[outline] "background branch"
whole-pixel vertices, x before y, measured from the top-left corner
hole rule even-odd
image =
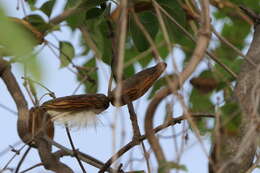
[[[184,82],[193,72],[204,56],[204,54],[207,48],[210,38],[210,27],[209,8],[209,4],[208,0],[203,0],[202,2],[201,23],[201,28],[198,37],[196,47],[194,51],[191,59],[185,68],[183,72],[180,73],[179,79],[173,80],[170,87],[167,87],[163,89],[156,93],[156,94],[150,103],[147,109],[145,117],[145,131],[147,135],[147,138],[155,154],[157,160],[159,164],[161,163],[165,163],[166,161],[164,154],[160,145],[157,139],[153,130],[153,120],[155,111],[158,105],[162,100],[164,98],[173,92],[175,92],[177,88],[181,86]]]

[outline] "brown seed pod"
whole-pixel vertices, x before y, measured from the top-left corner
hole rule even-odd
[[[84,94],[82,95],[74,95],[70,96],[62,97],[48,101],[42,104],[41,107],[42,108],[48,112],[51,116],[52,121],[55,121],[61,124],[65,124],[69,126],[70,127],[81,127],[85,126],[89,124],[95,123],[96,118],[96,114],[98,114],[102,112],[108,108],[109,106],[109,101],[108,97],[103,94]]]
[[[195,77],[190,80],[190,82],[194,87],[195,88],[202,93],[205,93],[206,94],[212,91],[217,87],[218,83],[214,78],[199,77]]]
[[[33,141],[34,136],[35,137],[41,132],[45,131],[48,137],[52,139],[53,139],[54,135],[54,127],[53,123],[50,118],[50,115],[43,110],[42,108],[38,107],[34,107],[30,109],[29,114],[29,133],[31,136],[31,138],[32,140],[30,140],[29,145],[36,147],[35,143]]]
[[[118,87],[114,88],[111,93],[110,95],[110,99],[113,105],[120,106],[122,106],[128,103],[128,102],[133,101],[139,98],[144,95],[147,91],[159,77],[164,71],[167,65],[167,64],[163,62],[159,62],[156,66],[149,68],[146,69],[137,73],[131,77],[123,81],[122,84],[121,92],[120,97],[118,101],[118,103],[116,103],[116,94]]]

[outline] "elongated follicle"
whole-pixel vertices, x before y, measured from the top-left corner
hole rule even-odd
[[[139,72],[127,79],[122,82],[121,92],[119,97],[117,99],[116,95],[118,88],[119,87],[114,88],[111,93],[109,97],[111,101],[112,104],[116,106],[122,106],[126,104],[131,101],[133,101],[139,98],[145,94],[148,90],[160,76],[163,73],[167,66],[167,64],[163,62],[159,62],[156,66],[149,68],[146,69]]]
[[[81,95],[75,95],[57,98],[46,102],[41,105],[41,109],[42,108],[48,112],[51,116],[51,120],[60,124],[64,124],[68,126],[69,127],[83,127],[89,124],[95,124],[96,120],[96,115],[102,112],[108,108],[109,106],[109,101],[108,97],[103,94],[83,94]]]

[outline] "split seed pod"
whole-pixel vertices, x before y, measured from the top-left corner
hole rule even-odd
[[[45,132],[46,134],[49,138],[53,139],[54,135],[54,127],[53,123],[50,118],[50,115],[44,111],[44,110],[39,107],[34,107],[30,109],[29,114],[29,134],[31,135],[31,139],[32,139],[42,132]],[[30,145],[36,148],[36,146],[34,142],[30,140],[29,146]]]
[[[96,120],[96,115],[102,112],[108,108],[109,106],[109,101],[108,97],[103,94],[85,94],[81,95],[75,95],[57,98],[46,102],[41,105],[41,109],[42,108],[48,112],[51,116],[51,120],[56,122],[60,124],[64,124],[68,126],[69,127],[83,127],[89,124],[95,124]]]
[[[110,95],[110,99],[113,105],[116,106],[121,106],[125,105],[129,102],[133,101],[139,98],[144,95],[147,91],[154,83],[160,76],[164,71],[167,65],[167,64],[163,62],[159,62],[156,66],[149,68],[146,69],[137,73],[131,77],[127,79],[122,82],[122,86],[120,96],[119,98],[116,98],[116,94],[118,89],[118,87],[114,88],[111,93]]]

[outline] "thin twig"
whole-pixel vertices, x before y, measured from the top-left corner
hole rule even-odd
[[[236,47],[230,42],[225,38],[218,33],[212,25],[211,27],[214,34],[218,39],[224,43],[229,47],[233,49],[236,53],[242,57],[250,64],[254,67],[256,67],[256,65],[249,57],[245,55]]]
[[[43,163],[39,163],[37,164],[36,164],[20,172],[21,173],[25,173],[37,167],[42,166],[43,166]]]
[[[82,171],[84,172],[82,173],[86,173],[86,171],[81,161],[78,156],[77,152],[75,151],[77,151],[73,142],[70,132],[68,127],[64,128],[66,129],[66,132],[69,139],[70,144],[72,148],[72,150],[76,159],[78,162]]]
[[[76,150],[77,153],[79,158],[83,161],[97,168],[101,169],[105,164],[91,156]],[[74,156],[74,152],[71,150],[56,142],[49,138],[49,137],[46,136],[43,138],[54,146],[58,148],[63,152],[65,152],[62,156],[66,155],[73,156]],[[106,169],[111,172],[115,171],[111,168]]]
[[[133,140],[137,140],[138,142],[138,138],[141,136],[140,129],[138,123],[137,116],[134,109],[133,104],[134,103],[130,102],[126,105],[128,106],[128,110],[130,115],[131,123],[132,121],[133,133]],[[144,155],[146,162],[148,173],[152,172],[151,171],[151,167],[149,163],[149,158],[147,156],[147,152],[145,146],[143,142],[141,142],[142,150],[143,148]]]
[[[23,155],[16,168],[15,173],[18,173],[21,166],[29,152],[31,148],[31,146],[29,146]]]
[[[65,20],[70,16],[77,13],[81,12],[81,11],[85,9],[81,8],[80,8],[82,4],[82,2],[79,3],[73,7],[66,10],[61,14],[55,17],[48,22],[53,25],[57,25],[64,21]]]
[[[92,39],[91,40],[91,36],[88,31],[85,25],[84,27],[82,26],[80,27],[79,28],[82,33],[83,38],[85,41],[88,47],[92,49],[97,59],[101,60],[102,58],[101,53],[98,49],[96,45]]]
[[[173,18],[168,12],[164,9],[155,1],[154,1],[155,3],[153,4],[157,5],[160,10],[175,24],[187,37],[195,43],[198,41],[188,32],[188,31]],[[237,74],[235,73],[228,67],[224,64],[212,53],[207,50],[206,49],[206,54],[213,60],[229,73],[229,74],[235,78],[237,78]]]
[[[197,44],[191,59],[187,65],[184,70],[179,76],[179,80],[174,80],[169,87],[164,88],[164,89],[157,92],[153,99],[150,103],[147,109],[145,117],[145,131],[148,136],[148,140],[155,154],[158,163],[165,163],[166,159],[162,149],[153,131],[153,120],[155,112],[156,109],[159,103],[167,96],[172,93],[176,91],[178,87],[182,86],[182,85],[187,78],[191,75],[203,58],[204,57],[204,53],[207,49],[210,38],[210,29],[209,8],[209,4],[208,0],[203,0],[202,3],[201,21],[202,25],[199,32],[197,41],[196,42]],[[187,34],[193,38],[186,30],[183,31],[188,33]],[[159,9],[163,9],[162,7],[158,5]],[[179,27],[183,28],[182,26]],[[153,3],[156,4],[158,3]]]
[[[16,156],[20,154],[21,150],[27,145],[23,145],[20,149],[18,149],[8,162],[7,162],[2,170],[5,170],[13,160]],[[1,173],[1,169],[0,171]]]
[[[134,20],[137,25],[144,35],[146,39],[149,43],[150,44],[152,49],[155,56],[155,59],[158,63],[160,60],[160,55],[152,38],[148,32],[145,28],[144,26],[137,15],[133,9],[131,9],[132,14],[134,18]]]
[[[17,116],[17,112],[6,106],[0,103],[0,107],[6,110],[16,116]],[[0,153],[0,155],[1,155],[1,154]]]
[[[139,145],[139,143],[147,138],[147,132],[145,135],[141,135],[138,140],[138,144],[137,142],[133,140],[128,143],[124,146],[119,149],[105,164],[99,172],[99,173],[103,173],[113,162],[115,157],[118,158],[120,157],[135,146],[138,145]],[[187,116],[185,115],[183,115],[176,118],[172,118],[166,122],[161,125],[160,125],[153,129],[153,132],[156,133],[170,126],[172,126],[176,124],[181,123],[182,120],[186,120],[187,118]],[[214,118],[215,116],[211,114],[205,114],[195,113],[197,114],[192,114],[192,117],[195,118]]]
[[[152,52],[153,52],[153,49],[155,48],[151,47],[145,51],[142,52],[136,56],[132,58],[124,64],[124,68],[128,67],[129,66],[143,58],[144,58]],[[157,48],[159,48],[163,46],[165,46],[166,42],[165,41],[161,41],[157,46]]]

